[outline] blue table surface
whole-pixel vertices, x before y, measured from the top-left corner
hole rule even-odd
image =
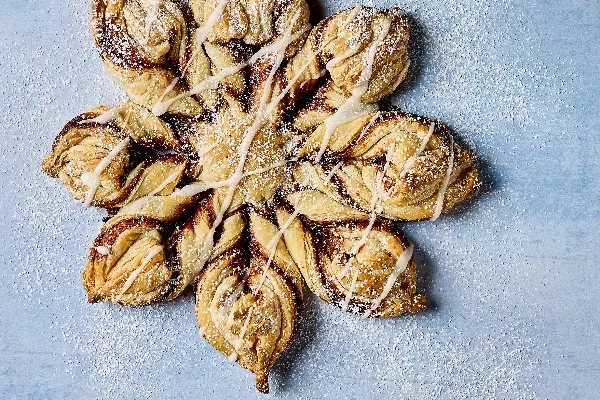
[[[477,151],[486,185],[478,198],[436,222],[404,224],[406,233],[415,244],[420,277],[419,284],[430,300],[427,313],[384,321],[363,321],[309,297],[299,336],[271,374],[272,398],[338,399],[389,398],[424,399],[481,398],[598,399],[600,391],[600,281],[598,273],[600,213],[600,6],[597,1],[519,0],[482,1],[464,0],[384,0],[376,6],[405,8],[413,23],[412,66],[408,81],[403,83],[390,102],[403,110],[435,117],[451,126],[463,143]],[[198,334],[191,296],[143,309],[125,309],[105,304],[88,305],[80,280],[88,246],[99,227],[102,213],[72,201],[60,183],[40,174],[40,161],[65,121],[96,104],[119,104],[125,95],[103,68],[91,41],[88,2],[2,0],[0,4],[0,91],[2,98],[0,157],[1,250],[0,287],[0,399],[174,398],[262,398],[254,390],[252,376],[212,349]],[[324,16],[353,5],[351,1],[326,1],[312,7]]]

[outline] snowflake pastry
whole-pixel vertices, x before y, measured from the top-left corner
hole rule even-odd
[[[434,220],[457,203],[472,196],[479,183],[473,155],[454,142],[451,132],[443,124],[397,111],[380,111],[377,102],[396,88],[405,78],[409,65],[409,21],[401,10],[358,7],[335,14],[311,28],[308,7],[304,0],[266,1],[92,0],[92,31],[103,62],[127,93],[129,101],[120,107],[99,106],[71,120],[57,137],[42,167],[45,173],[61,180],[76,200],[108,209],[109,217],[92,245],[82,280],[91,302],[108,301],[131,307],[176,298],[190,287],[196,292],[196,312],[202,335],[218,350],[255,374],[257,390],[268,393],[268,372],[291,341],[301,315],[305,286],[329,304],[366,317],[390,317],[425,309],[425,297],[417,292],[413,246],[402,236],[397,221]]]

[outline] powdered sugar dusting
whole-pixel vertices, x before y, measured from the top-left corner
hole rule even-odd
[[[511,190],[510,181],[520,174],[511,168],[511,154],[497,154],[498,143],[517,152],[534,150],[520,137],[568,106],[561,101],[573,77],[565,60],[549,66],[527,59],[537,59],[539,39],[530,35],[525,17],[512,0],[490,2],[459,0],[427,2],[417,0],[398,3],[388,0],[377,6],[402,6],[413,19],[416,55],[407,83],[402,84],[391,102],[404,111],[439,117],[482,154],[482,167],[488,175],[485,190],[479,201],[433,224],[417,223],[404,226],[415,247],[422,287],[431,300],[429,313],[386,321],[364,321],[309,298],[297,340],[272,373],[277,398],[332,398],[363,393],[391,398],[537,398],[533,386],[545,344],[536,340],[534,319],[537,306],[528,290],[528,261],[513,257],[530,238],[523,218],[529,207],[524,195]],[[67,345],[62,366],[104,398],[197,397],[201,394],[255,398],[251,375],[218,356],[198,334],[191,296],[141,310],[104,305],[87,305],[80,279],[88,247],[99,228],[103,214],[71,201],[63,187],[40,174],[39,161],[64,122],[98,102],[119,105],[125,98],[100,65],[88,31],[88,4],[65,4],[55,0],[35,3],[36,10],[48,16],[41,29],[48,41],[23,55],[0,37],[8,84],[0,86],[8,111],[0,120],[19,134],[7,137],[1,162],[12,167],[11,177],[3,170],[2,199],[9,209],[1,219],[15,229],[6,242],[12,256],[11,269],[0,273],[14,278],[11,290],[31,309],[39,310],[42,303],[53,310],[48,334]],[[352,7],[350,3],[326,2],[329,11]],[[538,147],[545,147],[544,131],[536,130]],[[556,95],[537,98],[532,92],[540,89]]]
[[[469,333],[457,328],[453,319],[449,318],[441,329],[431,325],[431,321],[415,316],[389,321],[362,320],[358,316],[322,314],[327,306],[319,304],[317,313],[307,316],[316,324],[329,327],[326,332],[322,332],[299,353],[300,361],[285,358],[284,369],[290,362],[289,371],[294,377],[284,384],[283,390],[288,386],[295,386],[293,381],[307,375],[316,380],[312,386],[302,389],[306,391],[301,398],[316,398],[320,392],[319,388],[329,383],[329,395],[342,396],[349,385],[361,385],[366,392],[389,398],[476,398],[511,398],[528,399],[536,397],[524,378],[534,376],[537,365],[532,356],[536,345],[531,337],[519,335],[511,329],[482,332],[478,338],[470,337]],[[326,353],[317,350],[323,346],[332,349]],[[335,365],[345,366],[336,370]]]
[[[532,37],[529,30],[527,18],[513,0],[506,0],[498,2],[475,2],[464,0],[454,0],[428,6],[415,1],[405,8],[416,21],[413,25],[413,58],[416,62],[407,81],[397,92],[394,103],[403,110],[422,114],[427,113],[451,124],[456,130],[471,137],[485,135],[508,134],[505,124],[515,124],[522,128],[536,125],[540,121],[566,106],[559,94],[568,91],[564,79],[574,79],[567,61],[557,60],[553,70],[539,61],[531,62],[539,59],[539,38]],[[549,98],[539,98],[535,93],[541,86],[551,90],[557,96]],[[496,105],[490,109],[489,104]]]

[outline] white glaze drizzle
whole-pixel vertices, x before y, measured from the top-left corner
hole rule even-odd
[[[267,263],[263,269],[261,279],[257,290],[261,288],[266,279],[266,272],[270,266],[275,256],[277,244],[285,232],[291,225],[294,220],[300,213],[298,206],[300,201],[300,197],[295,204],[293,213],[290,216],[275,234],[269,242],[267,248],[270,252]],[[343,162],[338,162],[327,175],[323,183],[327,185],[337,171],[341,166]],[[310,181],[310,177],[307,177],[299,186],[305,186]]]
[[[344,27],[346,27],[345,24],[346,25],[357,17],[362,7],[359,4],[352,9],[345,20],[344,25]]]
[[[198,194],[206,191],[212,189],[228,186],[231,184],[231,180],[227,180],[219,181],[212,183],[196,183],[187,185],[177,190],[173,193],[175,196],[192,197]]]
[[[139,267],[134,270],[130,275],[124,284],[121,290],[119,295],[117,296],[116,301],[120,301],[122,297],[128,289],[132,286],[134,282],[143,270],[144,267],[158,254],[163,250],[163,245],[157,245],[152,247],[149,252],[146,256],[142,261]]]
[[[245,285],[250,275],[250,269],[248,268],[245,273],[241,280],[236,287],[224,302],[224,306],[231,306],[241,295]]]
[[[436,221],[442,213],[445,195],[451,178],[452,172],[454,165],[454,141],[453,137],[449,134],[450,141],[449,152],[449,156],[448,167],[441,187],[437,197],[436,205],[434,213],[430,220],[432,221]]]
[[[377,111],[379,107],[375,104],[368,104],[362,103],[361,98],[368,91],[369,81],[373,72],[373,66],[377,49],[382,44],[386,37],[390,28],[390,21],[387,19],[383,19],[382,26],[377,38],[367,50],[365,55],[366,59],[365,66],[361,72],[358,82],[354,88],[351,95],[342,106],[339,107],[334,114],[325,119],[324,123],[325,129],[318,153],[315,157],[315,161],[319,163],[334,132],[340,126]]]
[[[338,279],[342,279],[347,273],[350,268],[352,259],[354,259],[358,253],[368,240],[368,237],[373,227],[376,220],[377,214],[381,213],[383,209],[383,205],[379,204],[380,194],[383,188],[383,180],[390,166],[393,155],[395,151],[395,145],[392,145],[386,154],[386,162],[381,173],[379,173],[376,181],[373,186],[372,197],[370,207],[372,211],[371,212],[368,225],[363,232],[359,241],[354,245],[350,251],[350,257],[342,271],[338,275]]]
[[[383,300],[388,296],[397,280],[401,274],[405,271],[412,257],[414,246],[410,244],[397,259],[395,264],[394,269],[390,275],[389,275],[383,290],[381,294],[375,299],[373,301],[370,308],[364,313],[363,317],[365,318],[370,316],[380,305]]]
[[[344,267],[340,272],[336,278],[340,279],[344,278],[352,266],[351,262],[356,256],[362,247],[368,241],[368,236],[372,230],[377,217],[377,213],[374,209],[370,215],[369,222],[367,226],[363,232],[359,241],[354,245],[349,254],[350,256]],[[340,256],[336,259],[341,259],[341,253]]]
[[[351,47],[350,48],[340,55],[331,59],[331,60],[326,63],[326,68],[328,71],[343,61],[350,57],[351,57],[357,53],[360,49],[360,42],[358,42]]]
[[[369,122],[361,131],[357,139],[357,142],[361,140],[364,136],[375,123],[380,114],[377,111],[371,118],[369,121]]]
[[[435,124],[436,123],[432,122],[429,127],[429,131],[424,137],[415,153],[404,162],[402,170],[399,175],[397,179],[402,179],[413,166],[417,159],[422,154],[426,147],[435,129]]]
[[[198,150],[196,154],[201,159],[212,150],[218,146],[216,143],[215,144],[209,145],[199,149]]]
[[[110,248],[105,246],[96,246],[95,248],[98,253],[104,256],[110,254]]]
[[[206,90],[213,90],[217,89],[221,80],[226,77],[236,73],[249,64],[245,63],[238,63],[223,69],[217,74],[209,77],[196,85],[190,90],[179,94],[163,102],[164,94],[152,108],[152,113],[157,116],[159,116],[167,112],[171,105],[177,101],[183,98],[189,97],[193,95],[201,93]],[[169,89],[172,90],[174,85]]]
[[[210,31],[217,22],[219,18],[223,13],[225,7],[228,0],[218,0],[216,7],[211,13],[207,21],[202,27],[197,29],[195,33],[196,47],[190,58],[186,63],[179,77],[174,78],[159,98],[157,102],[152,109],[152,111],[156,116],[164,114],[167,110],[176,100],[169,103],[163,111],[162,106],[156,109],[162,111],[158,115],[155,111],[155,106],[156,107],[163,103],[163,99],[172,91],[179,81],[185,74],[202,49],[202,46],[206,40]]]
[[[246,132],[238,151],[240,158],[236,169],[232,175],[228,180],[229,189],[209,231],[199,255],[192,275],[196,276],[202,269],[209,258],[214,246],[214,233],[223,220],[225,214],[232,203],[235,191],[239,183],[244,177],[244,168],[249,152],[250,147],[255,136],[264,124],[265,120],[264,114],[268,95],[271,89],[275,74],[283,61],[285,55],[285,51],[288,45],[297,39],[297,35],[292,35],[293,24],[288,29],[280,40],[268,46],[270,52],[264,53],[263,48],[259,53],[265,54],[274,53],[275,59],[272,66],[261,93],[260,100],[253,123]],[[295,15],[298,16],[300,11]]]
[[[333,177],[338,170],[342,167],[343,163],[342,161],[341,161],[337,163],[326,176],[325,181],[324,179],[324,184],[327,185]]]
[[[131,138],[127,137],[121,141],[110,151],[108,155],[104,157],[96,167],[92,173],[88,172],[81,174],[80,181],[88,187],[85,198],[84,203],[88,208],[91,204],[96,192],[100,185],[100,176],[105,169],[109,166],[111,161],[128,145]]]
[[[410,59],[408,59],[406,64],[405,66],[392,86],[394,88],[396,88],[406,77],[409,68],[411,63]]]
[[[167,87],[164,92],[160,95],[157,101],[150,110],[155,116],[159,116],[167,112],[168,109],[176,100],[169,102],[163,102],[164,98],[173,90],[181,78],[176,76]]]
[[[150,197],[154,196],[159,193],[164,189],[170,184],[177,180],[180,175],[182,174],[185,169],[186,165],[181,165],[177,170],[165,179],[162,183],[146,196],[146,197]]]
[[[212,183],[195,183],[187,185],[182,188],[173,193],[177,196],[192,197],[202,192],[212,189],[231,185],[232,182],[230,178],[226,180],[219,181]],[[243,174],[243,178],[251,176],[260,174],[275,169],[279,168],[285,165],[291,161],[284,160],[283,161],[277,162],[269,166],[260,168],[253,170],[247,172]]]
[[[91,123],[105,124],[111,121],[116,118],[119,113],[120,109],[120,107],[113,107],[108,110],[102,113],[94,118],[82,120],[78,122],[78,124]]]
[[[347,311],[349,304],[353,297],[356,287],[357,279],[359,274],[359,270],[357,269],[353,272],[353,277],[350,288],[346,293],[345,298],[342,304],[342,309],[343,311]]]
[[[151,5],[150,12],[147,13],[145,22],[146,26],[146,43],[147,45],[150,38],[150,35],[152,28],[158,20],[158,16],[159,8],[162,0],[153,0]]]
[[[184,67],[182,72],[182,76],[183,76],[193,61],[197,56],[202,49],[202,45],[207,39],[208,35],[213,27],[217,22],[220,16],[222,15],[228,0],[218,0],[215,9],[211,13],[205,24],[200,28],[197,29],[195,33],[195,38],[197,47],[188,61]]]
[[[255,304],[254,303],[248,312],[243,325],[241,329],[238,337],[234,345],[234,350],[228,358],[232,361],[236,361],[238,356],[238,352],[241,347],[243,343],[243,339],[249,325],[253,312],[255,308]]]
[[[375,104],[366,104],[361,102],[360,99],[362,95],[361,90],[355,88],[351,97],[341,106],[337,110],[334,114],[324,120],[325,131],[318,152],[315,158],[315,162],[320,162],[324,154],[334,132],[337,128],[347,123],[351,122],[364,116],[378,111],[378,106]]]
[[[268,166],[259,168],[249,171],[244,174],[244,177],[247,177],[260,174],[271,171],[271,170],[275,169],[280,168],[288,164],[290,161],[286,160],[282,160],[278,162],[276,162]]]
[[[294,77],[290,80],[288,84],[280,94],[276,97],[271,102],[267,108],[267,114],[270,114],[275,108],[280,101],[287,95],[294,85],[306,70],[313,62],[313,58],[317,56],[325,47],[335,39],[333,36],[324,42],[314,51],[310,53],[307,57],[309,61],[308,61],[299,68],[299,70]],[[348,16],[345,20],[343,25],[345,26],[355,18],[360,10],[360,6],[357,6],[353,9],[352,9]]]
[[[228,67],[224,68],[217,74],[209,77],[197,84],[191,90],[179,94],[166,101],[162,101],[164,94],[159,101],[155,104],[152,109],[153,114],[158,116],[164,114],[173,103],[183,98],[202,93],[206,90],[217,90],[221,80],[240,71],[244,68],[258,61],[263,56],[279,51],[279,48],[283,41],[283,37],[282,39],[263,47],[258,51],[246,62],[238,63]],[[307,25],[290,37],[286,45],[296,40],[308,30],[309,26]],[[265,118],[273,110],[270,106],[265,114]]]

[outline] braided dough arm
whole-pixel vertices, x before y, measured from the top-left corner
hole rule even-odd
[[[480,183],[478,172],[474,167],[475,157],[454,141],[451,131],[443,125],[424,118],[399,112],[383,112],[372,114],[343,125],[334,130],[325,154],[328,160],[319,164],[308,161],[295,170],[297,181],[309,180],[312,186],[316,187],[342,202],[367,212],[372,211],[372,203],[375,196],[383,208],[376,213],[387,218],[405,220],[419,220],[438,217],[440,213],[448,211],[458,203],[473,196]],[[321,124],[306,140],[297,153],[299,158],[311,159],[319,147],[326,128]],[[330,182],[325,183],[322,178],[329,165],[339,161],[342,165],[335,173]],[[381,175],[388,159],[386,173]]]

